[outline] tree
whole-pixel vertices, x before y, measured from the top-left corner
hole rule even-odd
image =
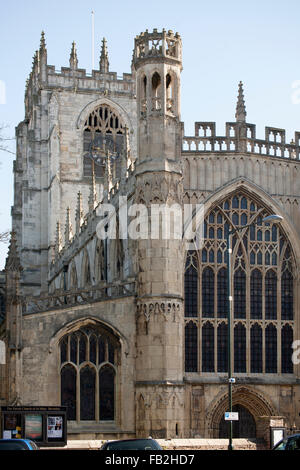
[[[14,140],[14,137],[11,138],[4,135],[4,130],[9,126],[6,126],[2,124],[0,124],[0,151],[3,151],[13,155],[15,155],[15,153],[10,150],[7,146],[7,142],[10,141]],[[8,243],[10,238],[10,234],[9,230],[5,230],[4,232],[0,232],[0,243]]]
[[[4,135],[4,129],[8,127],[2,124],[0,124],[0,150],[15,155],[15,152],[13,152],[8,148],[6,143],[9,141],[15,140],[14,139],[14,137],[8,137]]]

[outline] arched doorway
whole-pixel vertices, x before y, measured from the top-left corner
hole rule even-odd
[[[232,411],[234,412],[238,412],[239,417],[239,421],[233,421],[233,438],[256,438],[256,425],[255,420],[253,416],[244,406],[238,404],[233,406]],[[220,422],[219,429],[219,438],[228,438],[228,421],[225,421],[224,416],[223,416]]]
[[[257,424],[260,417],[273,416],[278,416],[278,412],[273,406],[269,399],[257,390],[252,387],[240,385],[236,385],[233,389],[232,398],[232,407],[234,412],[239,412],[240,418],[239,423],[233,423],[234,430],[234,438],[241,437],[246,434],[246,438],[257,437]],[[223,391],[214,400],[209,407],[206,417],[206,427],[208,436],[213,438],[228,437],[228,422],[224,420],[225,411],[228,411],[228,393]]]

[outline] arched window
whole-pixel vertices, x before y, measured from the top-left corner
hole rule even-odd
[[[246,372],[246,329],[244,325],[238,322],[234,329],[234,372]]]
[[[269,270],[265,277],[265,319],[277,319],[277,278],[276,274],[273,270]]]
[[[272,324],[270,324],[266,327],[265,334],[265,355],[266,369],[266,373],[277,373],[277,331],[276,327]]]
[[[114,392],[115,388],[115,374],[114,369],[110,366],[106,365],[99,370],[100,395],[100,401],[99,405],[100,411],[100,420],[105,420],[105,421],[114,419],[115,411],[114,412],[115,404],[115,396]]]
[[[227,317],[228,313],[228,296],[227,289],[228,291],[227,282],[227,269],[223,268],[221,268],[218,272],[217,292],[218,298],[218,317],[220,318]]]
[[[252,319],[262,319],[262,275],[259,269],[255,269],[251,272],[250,285],[250,315]]]
[[[61,402],[62,406],[67,406],[67,420],[76,420],[76,402],[77,398],[76,375],[76,370],[74,366],[70,364],[67,364],[62,367],[61,372]]]
[[[227,372],[228,370],[228,335],[227,324],[224,323],[226,322],[222,322],[218,327],[217,332],[217,358],[218,364],[217,371],[220,372]]]
[[[202,329],[208,318],[213,318],[215,322],[210,322],[214,333],[214,372],[226,372],[227,368],[226,350],[227,340],[226,330],[227,326],[228,285],[227,278],[227,237],[229,230],[238,229],[232,237],[231,278],[233,309],[233,346],[236,372],[257,373],[287,373],[290,368],[290,351],[288,345],[291,337],[295,336],[294,330],[295,262],[292,247],[282,226],[263,223],[263,219],[272,213],[264,205],[242,190],[228,196],[214,205],[205,215],[203,226],[203,242],[198,252],[194,254],[197,264],[187,263],[184,286],[185,294],[185,315],[187,324],[191,315],[195,320],[193,330],[193,342],[198,341],[198,351],[201,351],[201,360],[198,364],[199,373],[207,372],[211,365],[212,351],[203,346],[203,333],[206,343],[209,334],[213,337],[211,329]],[[291,330],[282,330],[281,322],[287,322]],[[199,304],[199,308],[189,306]],[[189,342],[191,336],[187,336]]]
[[[203,325],[202,330],[202,372],[214,372],[214,326],[208,322]]]
[[[161,110],[162,106],[161,99],[161,78],[157,71],[155,72],[152,77],[152,110]]]
[[[261,373],[262,371],[262,329],[260,325],[256,324],[251,327],[250,334],[251,361],[251,373]]]
[[[203,271],[202,278],[202,317],[214,317],[214,289],[215,285],[214,280],[214,271],[210,267],[206,267]]]
[[[88,365],[80,369],[80,418],[82,421],[87,420],[95,420],[95,389],[96,383],[95,376],[96,378],[95,368]]]
[[[106,329],[86,326],[63,337],[60,343],[61,375],[61,404],[68,407],[67,414],[69,420],[84,421],[113,421],[115,417],[116,358],[119,353],[119,344],[117,339],[109,332]]]
[[[198,333],[197,326],[191,321],[185,325],[185,368],[186,372],[197,372],[198,368]]]
[[[106,104],[103,104],[93,110],[85,122],[83,132],[83,148],[84,152],[83,171],[84,176],[91,176],[93,166],[96,177],[103,177],[105,170],[107,152],[112,158],[109,163],[113,168],[116,177],[120,177],[120,166],[118,158],[123,150],[124,136],[125,127],[123,121],[116,111]],[[116,158],[116,166],[111,162]]]
[[[185,303],[185,317],[197,317],[198,313],[198,270],[197,253],[194,251],[189,251],[187,255],[185,272],[184,281]]]
[[[292,355],[293,351],[292,347],[293,339],[293,331],[290,325],[286,324],[287,325],[284,325],[281,331],[281,359],[282,363],[281,367],[282,369],[282,373],[293,373],[293,368]]]
[[[166,112],[168,112],[174,115],[175,105],[174,99],[175,95],[174,84],[174,79],[172,75],[168,73],[166,76]]]
[[[294,313],[293,312],[293,291],[294,287],[293,286],[294,282],[293,277],[293,270],[291,254],[289,246],[287,246],[284,253],[284,257],[282,265],[281,278],[281,316],[282,320],[293,320]]]
[[[245,272],[242,268],[238,268],[235,272],[234,277],[234,318],[246,318],[246,295],[245,297],[246,289],[246,277]]]

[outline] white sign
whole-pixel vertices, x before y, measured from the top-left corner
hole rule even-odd
[[[225,412],[225,420],[231,421],[235,421],[239,420],[239,416],[238,412]]]

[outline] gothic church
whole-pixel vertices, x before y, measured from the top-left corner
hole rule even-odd
[[[160,438],[227,437],[224,414],[228,406],[228,361],[227,234],[233,230],[230,281],[232,289],[232,372],[236,382],[233,387],[233,407],[241,414],[233,437],[261,437],[273,418],[282,419],[287,427],[300,427],[300,366],[292,358],[292,343],[300,337],[300,306],[299,283],[300,253],[300,131],[289,144],[282,129],[266,127],[264,138],[257,138],[255,125],[247,122],[242,83],[239,83],[235,122],[226,122],[224,135],[217,136],[214,122],[196,121],[194,136],[185,135],[180,108],[180,76],[182,68],[182,43],[179,33],[153,30],[136,35],[130,72],[119,76],[110,70],[106,40],[102,42],[98,69],[89,74],[78,66],[76,47],[73,42],[68,66],[57,70],[48,63],[44,32],[25,88],[25,118],[16,128],[17,149],[14,164],[14,203],[12,209],[12,237],[5,269],[6,282],[5,311],[0,320],[0,337],[7,360],[0,365],[0,405],[67,405],[68,437],[74,439],[97,439],[145,436]],[[97,235],[100,208],[109,203],[119,211],[120,196],[126,201],[128,213],[135,206],[203,204],[204,210],[203,239],[202,247],[186,250],[181,238],[124,237],[117,223],[115,238],[100,239]],[[283,217],[279,224],[264,224],[263,219],[272,213]]]

